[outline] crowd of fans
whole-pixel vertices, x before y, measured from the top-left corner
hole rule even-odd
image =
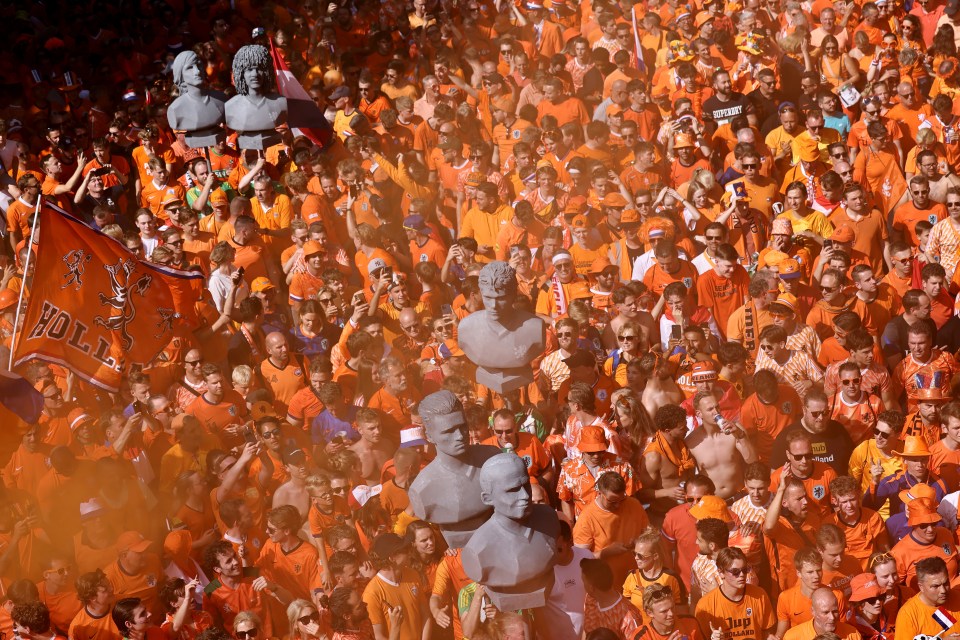
[[[0,198],[6,222],[0,258],[0,339],[9,351],[36,278],[61,278],[28,266],[38,198],[55,203],[145,261],[204,274],[206,286],[193,317],[153,362],[128,364],[119,393],[108,393],[70,373],[69,363],[31,362],[17,369],[44,397],[37,424],[4,424],[0,503],[0,635],[25,640],[248,640],[541,638],[545,640],[909,640],[920,634],[957,640],[959,614],[960,401],[953,399],[960,351],[960,21],[959,0],[726,0],[641,2],[607,0],[218,1],[94,2],[2,4],[8,53],[0,69]],[[547,606],[528,611],[498,611],[431,524],[415,518],[406,491],[433,454],[417,413],[420,399],[441,388],[455,393],[464,407],[468,440],[515,452],[527,464],[533,502],[555,507],[562,522]],[[210,88],[232,94],[231,56],[251,42],[272,47],[328,119],[330,142],[318,147],[317,132],[282,126],[282,142],[264,151],[241,150],[229,130],[213,148],[191,149],[167,121],[176,53],[194,50]],[[534,362],[535,383],[502,395],[481,385],[457,341],[459,321],[484,308],[477,273],[495,259],[515,268],[520,305],[547,321],[547,348]]]

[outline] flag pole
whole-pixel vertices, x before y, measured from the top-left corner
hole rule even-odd
[[[43,194],[38,194],[38,198],[33,217],[30,238],[28,245],[28,252],[26,257],[17,306],[13,331],[11,338],[10,354],[8,366],[8,370],[12,371],[16,344],[18,335],[20,330],[19,325],[19,321],[28,273],[37,226],[38,218],[43,198]]]

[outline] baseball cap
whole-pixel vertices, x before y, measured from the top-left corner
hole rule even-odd
[[[94,421],[94,417],[81,408],[77,407],[70,411],[68,415],[68,421],[71,431],[74,431],[85,423]]]
[[[802,274],[799,263],[795,258],[787,258],[780,263],[779,268],[779,279],[795,279],[800,278]]]
[[[275,285],[266,277],[262,276],[255,278],[250,287],[252,292],[256,293],[265,291],[269,289],[276,289]]]
[[[130,551],[140,553],[145,552],[152,544],[149,540],[145,539],[143,535],[136,531],[126,531],[120,535],[117,541],[117,552],[122,553]]]
[[[597,274],[601,273],[607,269],[616,267],[611,263],[607,257],[603,256],[604,257],[599,257],[592,262],[590,269],[590,273]]]
[[[303,255],[306,256],[312,255],[318,253],[326,253],[326,248],[322,244],[315,240],[309,240],[304,243],[303,248]]]
[[[851,602],[858,602],[877,597],[883,593],[878,584],[874,573],[862,573],[853,577],[850,583],[852,592],[848,599]]]
[[[794,295],[787,293],[780,293],[775,301],[768,306],[768,311],[771,313],[776,315],[791,316],[795,314],[797,305],[797,300]]]
[[[427,231],[428,229],[424,219],[421,215],[416,214],[410,215],[403,219],[403,224],[404,228],[416,231]]]
[[[250,415],[253,420],[259,420],[266,417],[272,417],[277,418],[278,416],[273,404],[267,400],[259,400],[252,403],[250,407]]]
[[[576,447],[580,451],[586,453],[594,453],[604,451],[608,448],[608,443],[604,431],[601,427],[594,425],[588,425],[581,428]]]
[[[622,115],[624,111],[623,107],[617,104],[612,104],[607,107],[606,113],[607,117],[610,117],[618,115]]]
[[[183,204],[183,200],[176,196],[171,194],[166,197],[162,200],[161,207],[165,208],[169,206],[179,206]]]
[[[835,229],[831,239],[837,242],[845,243],[848,242],[852,242],[856,236],[855,232],[848,224],[843,224]]]
[[[586,228],[588,227],[588,222],[586,216],[582,214],[578,214],[572,219],[570,223],[571,227],[579,229]]]
[[[724,522],[731,522],[733,519],[725,502],[722,498],[714,495],[705,495],[689,509],[689,514],[699,521],[706,518],[713,518],[721,520]]]
[[[306,453],[298,447],[295,446],[283,452],[282,457],[284,464],[288,464],[299,465],[305,463],[307,459]]]
[[[330,100],[335,100],[346,97],[350,96],[350,91],[348,87],[341,85],[334,90],[330,95]]]
[[[91,498],[90,500],[80,503],[79,507],[81,520],[96,517],[102,514],[104,510],[104,508],[100,501],[95,498]]]
[[[632,208],[626,208],[622,211],[620,221],[621,227],[626,224],[638,224],[641,222],[640,218],[639,213],[636,209]]]
[[[407,448],[420,446],[424,446],[428,444],[425,434],[425,428],[422,426],[414,426],[400,431],[400,448]]]
[[[932,500],[936,500],[936,492],[929,484],[923,483],[918,483],[909,488],[901,491],[897,494],[901,502],[907,504],[916,499],[924,498]]]
[[[610,192],[604,196],[602,202],[603,206],[612,207],[626,207],[629,203],[620,192]]]
[[[502,110],[508,113],[514,113],[516,110],[516,103],[510,98],[506,96],[501,96],[493,99],[491,102],[493,109]]]
[[[224,205],[229,204],[229,199],[226,193],[222,189],[218,188],[211,191],[208,197],[208,202],[211,206]]]
[[[386,268],[388,266],[386,262],[381,258],[375,258],[369,262],[367,268],[368,274],[372,274],[378,270]]]

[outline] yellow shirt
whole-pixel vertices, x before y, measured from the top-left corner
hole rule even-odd
[[[423,626],[430,622],[423,617],[427,602],[428,592],[417,573],[411,569],[403,568],[399,583],[394,583],[386,579],[382,573],[378,573],[364,589],[362,598],[367,607],[369,619],[373,625],[381,625],[384,631],[383,636],[390,635],[387,608],[399,606],[403,608],[399,640],[420,640]]]
[[[849,475],[860,482],[862,492],[871,486],[872,478],[870,469],[874,462],[879,460],[883,469],[882,478],[892,475],[902,470],[902,459],[897,456],[885,457],[877,447],[875,442],[872,438],[856,446],[849,459]],[[889,502],[885,501],[883,506],[878,511],[885,520],[890,516]]]
[[[809,230],[825,239],[829,239],[832,235],[834,230],[833,226],[821,212],[813,210],[805,218],[798,215],[794,209],[786,209],[779,217],[789,219],[792,224],[794,234],[799,234],[805,230]]]
[[[501,230],[513,217],[513,209],[507,205],[501,205],[493,212],[486,212],[474,207],[465,214],[462,221],[460,236],[474,238],[478,244],[492,248],[495,253],[498,249],[497,240]],[[489,258],[478,253],[474,258],[479,262],[490,262]]]

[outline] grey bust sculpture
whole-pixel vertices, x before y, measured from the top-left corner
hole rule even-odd
[[[500,451],[496,447],[485,445],[470,445],[467,425],[462,405],[452,392],[444,390],[429,395],[420,402],[419,409],[428,440],[436,446],[438,456],[420,472],[408,491],[410,502],[417,517],[439,526],[446,541],[451,548],[462,548],[473,533],[491,515],[491,506],[482,501],[479,476],[483,463]]]
[[[194,51],[184,51],[177,55],[173,64],[173,79],[180,91],[179,97],[174,100],[167,110],[168,123],[176,131],[184,131],[186,144],[192,148],[201,148],[215,145],[226,136],[222,126],[225,115],[225,93],[208,89],[205,80],[205,64]]]
[[[530,364],[545,348],[545,323],[534,314],[514,307],[517,294],[516,271],[505,262],[495,261],[484,266],[479,275],[479,285],[486,310],[471,314],[462,320],[458,329],[459,345],[469,360],[478,366],[476,378],[478,382],[499,393],[509,392],[533,382],[533,374]]]
[[[533,504],[530,481],[524,462],[514,453],[500,453],[485,462],[480,472],[481,500],[494,508],[494,515],[476,531],[462,551],[461,558],[467,576],[484,585],[492,602],[501,611],[543,607],[554,579],[553,568],[560,525],[556,512],[550,506]]]
[[[280,142],[281,138],[276,128],[287,121],[287,100],[274,91],[275,82],[269,50],[261,45],[246,45],[239,49],[233,58],[232,71],[237,94],[225,104],[226,125],[238,133],[238,146],[242,149],[264,150]]]

